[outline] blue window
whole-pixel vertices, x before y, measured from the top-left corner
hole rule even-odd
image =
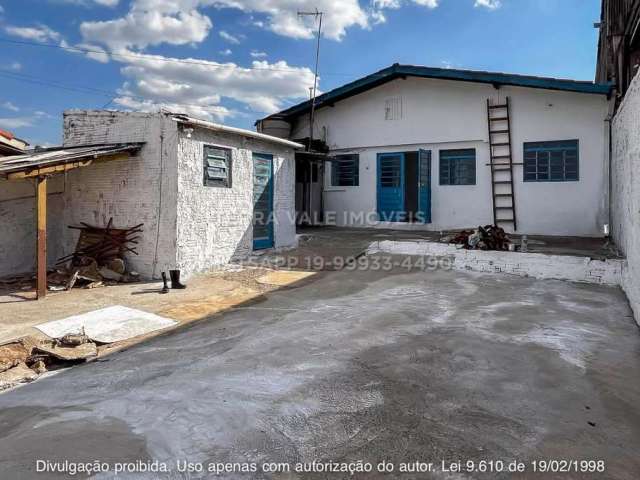
[[[204,146],[204,186],[231,188],[231,150],[210,146]]]
[[[348,155],[336,155],[332,161],[332,171],[331,182],[332,186],[359,186],[359,154],[350,154]]]
[[[579,181],[579,151],[578,140],[570,140],[566,141],[552,141],[524,143],[524,182],[552,182],[575,181]]]
[[[440,185],[476,185],[476,153],[475,149],[458,149],[456,150],[440,150],[439,155],[439,173]]]

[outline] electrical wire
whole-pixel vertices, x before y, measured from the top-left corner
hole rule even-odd
[[[77,53],[94,54],[104,55],[117,58],[128,58],[140,60],[156,61],[192,65],[205,66],[209,68],[219,68],[226,69],[239,68],[244,70],[265,71],[274,71],[294,73],[300,73],[301,68],[263,67],[243,67],[232,63],[226,64],[200,60],[181,59],[157,56],[152,54],[136,53],[121,53],[111,52],[104,50],[92,49],[74,46],[70,46],[48,43],[16,40],[0,37],[0,42],[8,43],[17,45],[34,46],[49,48],[54,48]],[[355,76],[357,74],[335,73],[330,73],[326,72],[321,75],[349,77]]]
[[[208,106],[200,104],[191,104],[168,102],[157,101],[140,96],[130,94],[98,89],[82,86],[71,86],[67,84],[52,81],[29,75],[21,74],[11,71],[0,69],[0,79],[2,77],[43,86],[92,95],[106,97],[110,99],[106,105],[111,104],[117,97],[124,97],[143,102],[151,102],[155,105],[159,106],[166,105],[172,105],[178,107],[186,107],[201,108],[213,112],[230,113],[230,111],[224,107]],[[252,113],[268,115],[273,112],[268,112],[249,109],[245,110]]]

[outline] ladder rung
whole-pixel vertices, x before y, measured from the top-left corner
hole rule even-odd
[[[514,219],[512,218],[510,219],[495,219],[495,222],[498,223],[514,223]]]
[[[490,158],[495,159],[506,159],[511,158],[511,155],[499,155],[495,156],[495,155]]]
[[[511,144],[508,142],[504,142],[500,143],[493,143],[492,145],[493,147],[500,146],[508,146]]]
[[[495,197],[513,197],[513,194],[511,193],[507,193],[509,194],[494,194]]]
[[[501,109],[506,108],[509,106],[506,104],[503,104],[499,105],[490,105],[489,108],[492,109]]]
[[[490,131],[491,134],[500,134],[509,133],[509,130],[507,129],[503,129],[505,130],[498,130]]]
[[[488,119],[491,121],[505,121],[509,120],[509,117],[507,116],[503,117],[494,117]]]
[[[497,210],[512,210],[513,208],[513,206],[495,206],[497,207],[493,207]]]
[[[511,184],[511,181],[495,181],[492,183],[497,184]]]

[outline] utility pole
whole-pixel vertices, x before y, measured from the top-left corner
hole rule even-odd
[[[307,147],[307,151],[310,151],[312,146],[314,129],[314,121],[317,89],[318,73],[319,64],[320,44],[322,29],[323,12],[321,12],[316,8],[314,12],[310,12],[298,11],[298,17],[312,16],[316,19],[319,19],[317,36],[316,57],[315,67],[314,82],[311,98],[310,121],[310,127],[309,142]]]

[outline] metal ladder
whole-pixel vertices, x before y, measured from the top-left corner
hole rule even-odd
[[[492,104],[491,100],[487,98],[487,112],[489,139],[492,191],[494,224],[499,226],[501,224],[513,224],[513,231],[517,230],[515,201],[513,181],[513,165],[510,126],[510,106],[509,97],[506,97],[505,104]]]

